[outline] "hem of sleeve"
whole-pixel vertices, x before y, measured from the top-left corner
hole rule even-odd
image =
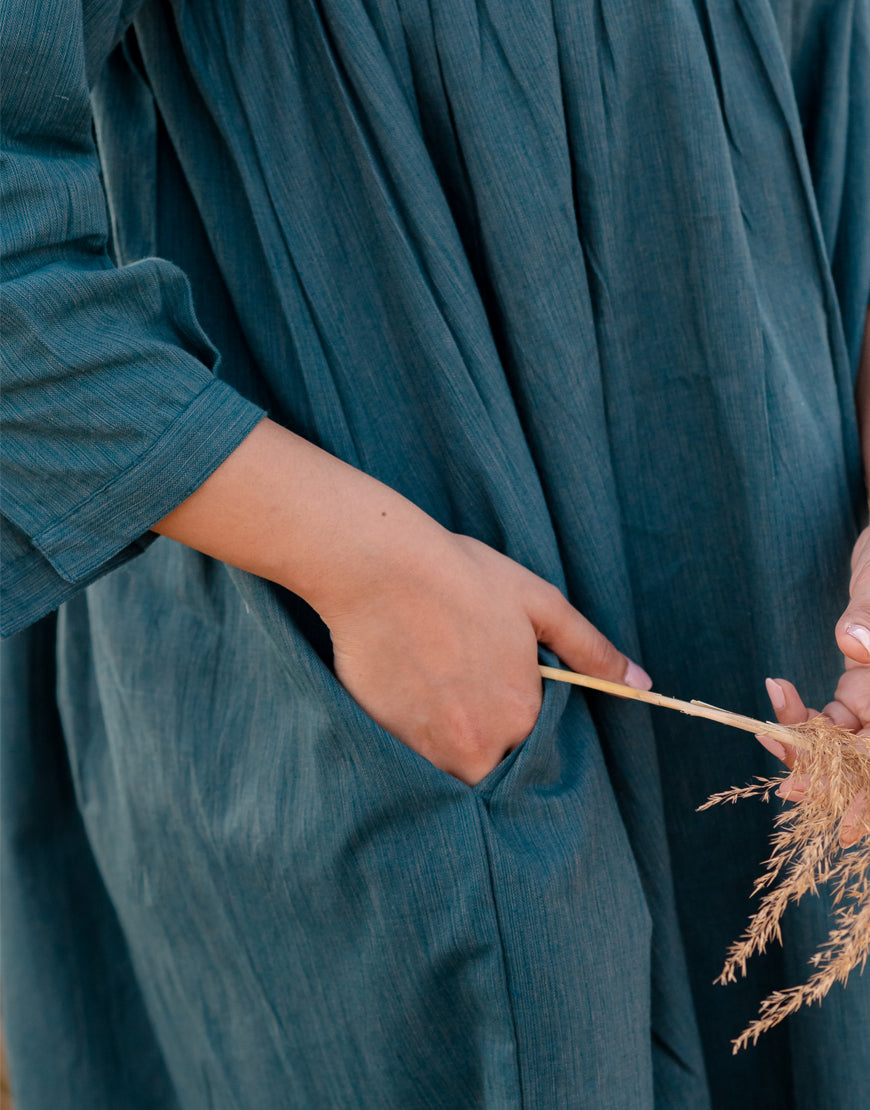
[[[94,578],[94,573],[195,492],[266,415],[219,378],[212,378],[142,457],[93,495],[32,539],[33,544],[63,579],[73,584]]]
[[[31,545],[28,551],[13,562],[3,560],[0,590],[0,637],[6,638],[24,629],[55,610],[85,587],[111,571],[122,566],[146,550],[154,540],[159,538],[157,534],[149,533],[132,542],[101,566],[85,581],[73,584],[61,578],[43,556]]]

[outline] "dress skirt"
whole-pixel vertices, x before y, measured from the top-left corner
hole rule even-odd
[[[452,530],[477,536],[556,584],[595,625],[651,673],[657,690],[768,718],[764,676],[790,677],[811,705],[830,699],[842,664],[833,639],[865,500],[852,395],[870,282],[868,5],[862,0],[300,0],[257,3],[166,1],[116,13],[117,35],[106,30],[104,5],[86,5],[83,33],[116,262],[158,256],[183,270],[220,379],[276,419],[394,487]],[[334,678],[328,631],[297,597],[160,538],[4,645],[3,850],[3,1017],[20,1110],[254,1110],[295,1107],[371,1110],[731,1110],[853,1110],[870,1091],[870,979],[858,976],[736,1057],[730,1045],[770,990],[799,981],[830,922],[824,892],[787,915],[783,941],[734,987],[713,986],[728,946],[743,930],[778,802],[695,812],[710,793],[773,771],[776,762],[750,737],[664,711],[546,683],[541,718],[524,744],[473,788],[436,769],[370,720]]]

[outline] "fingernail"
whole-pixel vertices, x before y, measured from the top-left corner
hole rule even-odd
[[[863,646],[862,647],[870,654],[870,631],[864,627],[856,624],[853,624],[846,627],[846,634],[850,636]]]
[[[780,760],[784,761],[786,756],[786,749],[781,743],[769,737],[762,734],[755,734],[758,741],[772,754]]]
[[[775,710],[782,711],[786,706],[786,697],[784,691],[777,681],[771,678],[766,678],[765,683],[766,689],[772,705]]]
[[[637,689],[647,691],[651,689],[653,684],[651,677],[636,663],[630,661],[623,678],[623,684]]]

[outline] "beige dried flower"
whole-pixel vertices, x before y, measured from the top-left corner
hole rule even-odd
[[[772,993],[761,1005],[759,1016],[732,1043],[735,1054],[804,1005],[820,1001],[836,980],[845,983],[851,971],[864,968],[870,949],[870,756],[870,737],[860,737],[819,717],[794,727],[761,721],[696,701],[690,702],[577,673],[541,665],[543,677],[674,710],[774,738],[797,749],[795,772],[802,777],[802,801],[781,812],[775,819],[771,853],[752,893],[764,895],[743,936],[731,947],[718,983],[727,984],[746,974],[748,960],[774,940],[781,943],[781,921],[787,906],[826,883],[833,894],[834,919],[827,941],[811,959],[814,972],[805,983]],[[768,801],[771,793],[792,777],[786,774],[715,794],[699,809],[755,797]],[[845,818],[854,844],[846,849],[839,844]]]
[[[810,962],[815,969],[805,983],[774,992],[763,1001],[758,1017],[732,1042],[735,1053],[804,1005],[820,1001],[836,980],[844,984],[855,967],[863,970],[870,950],[870,827],[862,799],[870,799],[870,753],[866,740],[819,717],[794,727],[794,743],[798,750],[795,772],[802,776],[803,800],[782,811],[775,819],[771,854],[754,886],[753,895],[764,893],[758,908],[750,919],[746,932],[730,949],[718,983],[727,984],[746,974],[748,960],[774,940],[781,942],[781,920],[787,906],[826,883],[833,896],[834,920],[827,940]],[[701,808],[758,796],[765,800],[790,776],[784,775],[714,794]],[[846,849],[840,845],[841,826],[847,814],[850,825],[859,822],[857,843]]]

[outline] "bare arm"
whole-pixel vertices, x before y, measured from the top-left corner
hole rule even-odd
[[[266,419],[189,499],[154,526],[154,530],[235,566],[280,583],[312,604],[331,630],[338,676],[357,702],[383,726],[437,766],[470,783],[478,781],[530,733],[541,706],[541,685],[537,667],[537,642],[548,644],[571,668],[649,688],[651,680],[574,610],[556,588],[482,543],[449,532],[398,493]]]

